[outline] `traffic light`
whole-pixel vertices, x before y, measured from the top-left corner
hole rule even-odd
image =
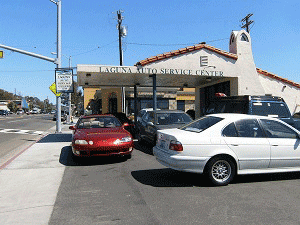
[[[0,58],[3,58],[4,56],[4,52],[2,51],[0,51]]]

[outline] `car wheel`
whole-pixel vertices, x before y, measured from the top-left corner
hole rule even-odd
[[[236,172],[236,170],[235,165],[230,158],[219,156],[221,157],[215,157],[210,160],[207,165],[207,169],[206,173],[209,179],[214,185],[219,186],[224,186],[229,184],[232,180]]]

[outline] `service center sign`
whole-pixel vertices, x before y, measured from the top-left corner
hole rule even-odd
[[[72,93],[74,92],[73,81],[73,70],[56,70],[55,72],[56,92],[65,93]]]

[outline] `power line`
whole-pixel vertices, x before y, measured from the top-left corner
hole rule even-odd
[[[96,46],[98,47],[91,50],[84,52],[73,55],[73,57],[76,56],[88,53],[95,51],[101,48],[103,48],[116,42],[118,42],[118,40],[116,40],[112,42],[102,46]]]
[[[125,42],[126,44],[133,45],[137,45],[152,46],[180,46],[182,45],[187,46],[192,45],[199,44],[199,42],[189,43],[185,43],[169,44],[159,44],[143,43],[139,43],[129,42]],[[227,40],[230,38],[224,38],[222,39],[213,40],[209,41],[206,41],[206,43],[216,42],[217,41]]]
[[[19,73],[30,72],[52,72],[56,70],[34,70],[28,71],[30,70],[26,71],[2,71],[0,70],[1,73],[16,73],[21,72]]]

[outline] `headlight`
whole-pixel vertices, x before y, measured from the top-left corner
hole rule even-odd
[[[85,140],[75,140],[75,144],[82,145],[86,145],[89,143]]]
[[[123,139],[118,139],[114,141],[114,144],[117,145],[122,143],[131,142],[132,140],[133,139],[129,136],[125,137],[121,138]]]

